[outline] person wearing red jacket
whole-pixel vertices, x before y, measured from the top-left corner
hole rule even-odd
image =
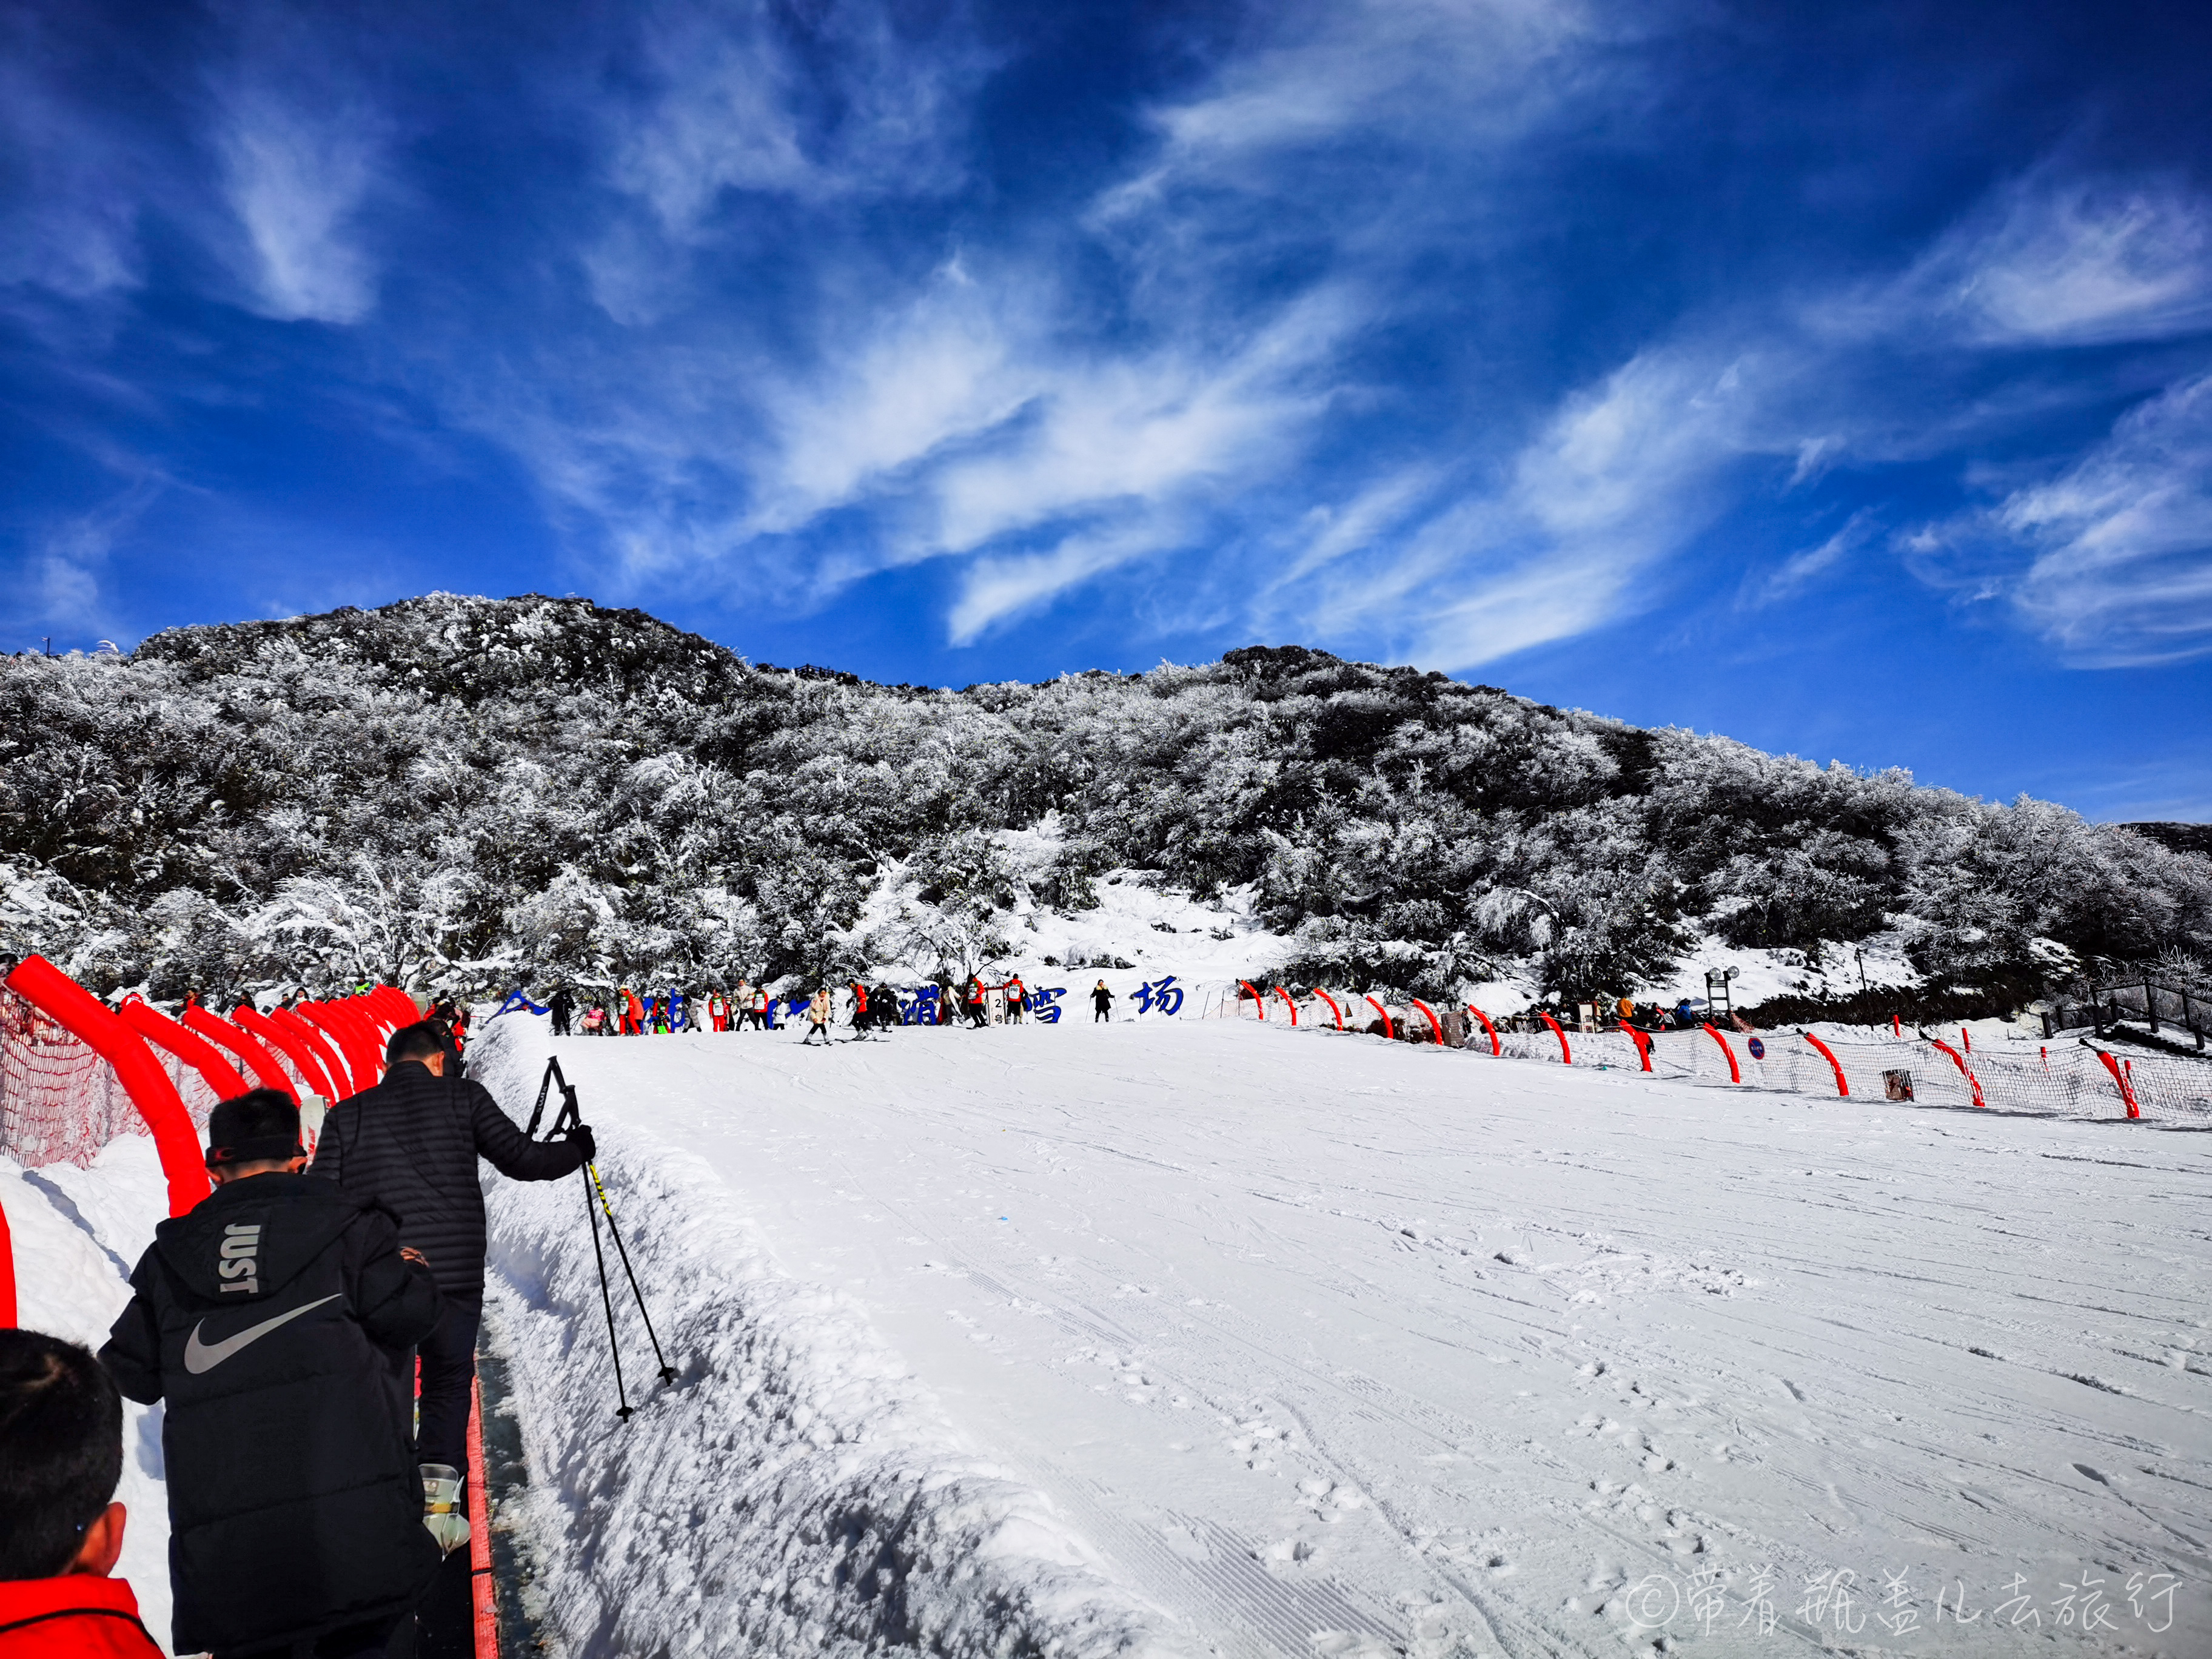
[[[64,1654],[90,1659],[160,1659],[161,1650],[141,1621],[134,1593],[126,1581],[111,1576],[123,1546],[127,1511],[112,1499],[123,1462],[121,1401],[116,1385],[90,1352],[77,1345],[36,1332],[0,1328],[0,1659],[43,1659]]]

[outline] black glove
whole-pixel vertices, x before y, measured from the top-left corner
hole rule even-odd
[[[596,1142],[592,1130],[586,1125],[578,1122],[568,1131],[566,1138],[569,1145],[580,1146],[585,1163],[596,1161]]]

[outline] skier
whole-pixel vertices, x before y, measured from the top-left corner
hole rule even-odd
[[[771,1030],[769,1022],[770,1000],[764,986],[755,988],[751,1002],[750,1013],[755,1030]]]
[[[722,992],[717,988],[710,992],[708,999],[709,1029],[717,1035],[726,1030],[727,1024],[727,1005]]]
[[[1011,976],[1004,988],[1007,1021],[1011,1024],[1023,1024],[1027,1003],[1027,988],[1018,974]]]
[[[571,1035],[571,1024],[575,1006],[574,998],[565,982],[556,989],[550,1001],[549,1010],[551,1016],[553,1035],[563,1036]]]
[[[590,1006],[583,1015],[581,1024],[583,1035],[599,1035],[609,1034],[606,1011],[596,1000]]]
[[[802,1040],[802,1047],[810,1044],[818,1035],[827,1047],[833,1040],[830,1034],[830,1022],[832,1011],[829,990],[825,988],[816,992],[806,1010],[810,1028]]]
[[[281,1091],[260,1088],[218,1104],[210,1117],[208,1164],[216,1186],[187,1215],[162,1222],[131,1279],[134,1292],[100,1356],[125,1396],[146,1403],[166,1400],[161,1442],[169,1498],[174,1650],[231,1654],[289,1649],[336,1656],[380,1652],[434,1574],[441,1553],[425,1524],[423,1491],[410,1437],[410,1348],[449,1317],[423,1256],[402,1246],[390,1211],[368,1196],[305,1177],[298,1109]],[[418,1024],[421,1047],[445,1061],[445,1047],[435,1031]]]
[[[465,1433],[483,1286],[486,1221],[477,1168],[480,1157],[514,1180],[550,1181],[570,1175],[595,1154],[590,1130],[579,1124],[562,1142],[528,1139],[481,1085],[453,1077],[434,1030],[425,1023],[402,1028],[386,1043],[387,1072],[381,1083],[331,1109],[322,1129],[312,1170],[354,1194],[383,1202],[399,1216],[401,1241],[422,1251],[446,1298],[445,1314],[420,1346],[420,1460],[467,1470]]]
[[[115,1383],[90,1352],[75,1343],[31,1331],[0,1328],[0,1424],[5,1424],[7,1454],[0,1459],[0,1656],[71,1655],[90,1659],[159,1659],[161,1650],[141,1622],[130,1583],[112,1576],[120,1553],[127,1517],[124,1505],[112,1501],[123,1467],[122,1410]]]
[[[1110,1006],[1115,997],[1102,977],[1097,983],[1091,995],[1094,1006],[1094,1023],[1103,1021],[1111,1022]]]
[[[963,991],[963,1004],[974,1029],[982,1029],[987,1024],[986,991],[979,975],[972,975]]]

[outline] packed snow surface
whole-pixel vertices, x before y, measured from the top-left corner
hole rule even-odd
[[[634,1419],[618,1424],[580,1181],[526,1188],[492,1180],[495,1312],[513,1358],[549,1624],[577,1654],[801,1652],[1553,1655],[2106,1651],[2187,1656],[2212,1649],[2212,1139],[2158,1128],[1707,1088],[1234,1020],[1086,1022],[915,1030],[803,1051],[794,1033],[553,1041],[526,1015],[492,1022],[477,1066],[520,1117],[553,1051],[597,1128],[609,1194],[678,1378],[660,1386],[635,1313],[617,1304]]]
[[[97,1351],[131,1297],[128,1277],[167,1212],[167,1188],[152,1140],[144,1135],[125,1135],[102,1148],[88,1170],[62,1163],[28,1171],[0,1157],[0,1212],[4,1212],[12,1245],[20,1326],[70,1339]],[[127,1510],[124,1550],[115,1572],[131,1582],[145,1626],[167,1648],[171,1604],[167,1557],[169,1532],[161,1438],[162,1408],[125,1401],[124,1407],[125,1463],[116,1498]]]

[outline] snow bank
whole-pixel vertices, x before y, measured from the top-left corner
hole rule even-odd
[[[0,1158],[0,1204],[11,1231],[21,1327],[66,1338],[97,1350],[130,1297],[127,1277],[167,1211],[167,1188],[150,1138],[125,1134],[103,1147],[89,1170],[60,1163],[29,1171]],[[171,1606],[167,1558],[168,1528],[160,1408],[125,1402],[125,1470],[116,1495],[128,1510],[124,1553],[115,1572],[131,1583],[148,1628],[167,1649]]]
[[[1184,1652],[1160,1634],[1161,1616],[1108,1580],[1093,1552],[1040,1495],[975,1455],[850,1299],[781,1272],[710,1165],[638,1131],[610,1127],[600,1133],[600,1169],[678,1380],[660,1387],[634,1308],[617,1305],[635,1417],[620,1423],[580,1180],[524,1186],[486,1174],[492,1248],[489,1293],[511,1349],[513,1387],[532,1478],[525,1525],[542,1544],[541,1589],[553,1632],[580,1655],[866,1651],[896,1644],[936,1655],[1131,1655]],[[513,1014],[486,1024],[471,1066],[512,1114],[526,1120],[550,1048],[544,1020]]]

